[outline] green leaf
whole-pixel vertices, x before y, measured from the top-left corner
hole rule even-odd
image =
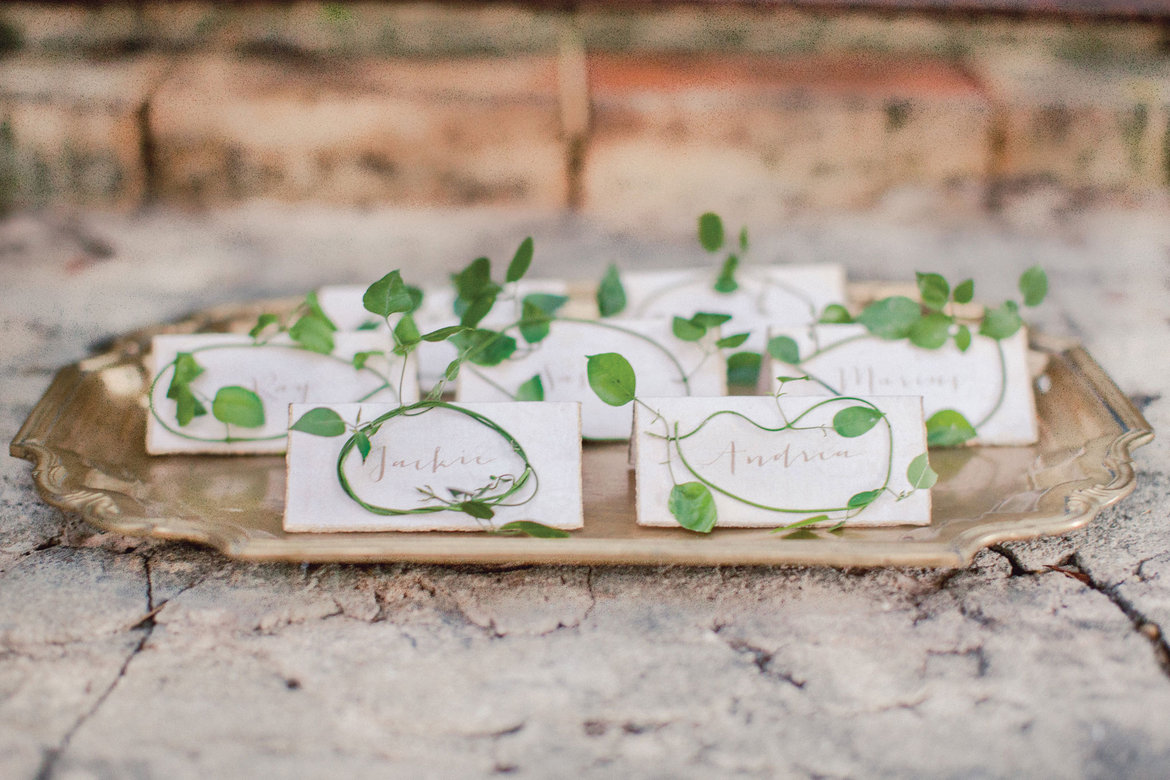
[[[739,263],[739,258],[735,255],[729,255],[722,265],[718,276],[713,286],[715,291],[726,294],[731,293],[738,289],[739,285],[734,276]]]
[[[425,295],[424,291],[418,287],[406,284],[405,288],[407,293],[411,300],[411,306],[405,313],[412,313],[420,308],[424,299]]]
[[[611,352],[587,356],[587,376],[590,387],[603,402],[613,406],[623,406],[634,399],[636,391],[636,376],[630,363],[620,354]]]
[[[974,428],[962,414],[957,411],[949,409],[945,409],[937,412],[926,421],[927,441],[929,447],[953,447],[961,445],[976,436],[976,432]]]
[[[1019,288],[1024,298],[1024,305],[1031,307],[1036,306],[1043,302],[1048,292],[1048,281],[1046,273],[1038,264],[1024,271],[1019,280]]]
[[[361,456],[362,461],[364,464],[371,451],[372,446],[369,437],[362,431],[356,431],[354,435],[355,444]]]
[[[336,331],[337,327],[321,308],[316,292],[310,291],[306,296],[302,305],[308,309],[308,313],[318,318],[332,331]]]
[[[950,294],[950,287],[945,278],[936,273],[928,273],[916,272],[916,279],[922,303],[932,310],[939,311],[947,304]]]
[[[954,336],[955,343],[960,352],[966,352],[971,345],[972,337],[971,331],[967,325],[960,325]]]
[[[772,530],[768,533],[778,533],[791,531],[820,523],[829,521],[830,517],[826,514],[822,514],[800,520]],[[816,538],[814,535],[810,538]]]
[[[1001,306],[995,309],[984,309],[984,316],[979,329],[979,334],[999,340],[1005,339],[1015,334],[1024,324],[1018,312],[1018,305],[1013,301],[1004,301]]]
[[[485,257],[478,257],[459,273],[451,276],[458,298],[467,303],[473,301],[492,288],[498,289],[498,285],[493,284],[490,277],[490,260]]]
[[[468,303],[462,310],[460,325],[464,327],[475,328],[491,310],[495,304],[499,291],[498,286],[492,285],[487,291]]]
[[[855,438],[865,434],[870,430],[882,419],[883,415],[880,411],[871,407],[858,405],[845,408],[835,414],[833,420],[833,428],[840,435],[847,438]]]
[[[377,330],[380,326],[380,322],[373,320],[366,320],[359,325],[356,330],[359,331],[370,331]]]
[[[415,302],[403,281],[399,271],[394,270],[369,286],[363,296],[363,305],[366,310],[381,317],[387,317],[391,314],[410,311],[415,307]]]
[[[787,336],[777,336],[772,338],[768,341],[767,348],[768,353],[775,359],[791,365],[796,365],[800,363],[799,348],[795,340]]]
[[[901,339],[908,335],[911,327],[921,317],[921,309],[918,303],[904,296],[891,296],[870,304],[858,316],[857,321],[864,325],[872,334],[887,340]]]
[[[627,304],[627,297],[616,265],[610,263],[601,281],[596,295],[599,311],[601,317],[612,317],[624,310]]]
[[[262,313],[258,318],[256,323],[248,333],[249,337],[255,339],[263,331],[268,327],[278,322],[278,318],[275,314],[267,313]]]
[[[314,314],[310,313],[299,318],[289,330],[289,336],[306,349],[323,354],[330,354],[334,347],[333,328],[330,323]]]
[[[518,281],[523,277],[529,268],[533,258],[534,252],[534,245],[532,237],[526,237],[520,244],[513,257],[506,272],[505,281],[511,283]]]
[[[365,366],[369,359],[369,358],[383,353],[377,351],[361,351],[354,354],[351,360],[351,362],[355,370],[362,370]]]
[[[289,429],[323,437],[334,437],[344,434],[347,428],[343,418],[334,410],[324,407],[319,407],[306,412]]]
[[[567,296],[542,293],[533,293],[523,297],[523,304],[529,304],[543,312],[550,317],[555,316],[559,309],[565,305],[569,300]]]
[[[843,324],[852,323],[853,319],[847,308],[839,304],[830,304],[825,307],[818,321],[823,324]]]
[[[709,252],[719,251],[724,242],[724,228],[722,220],[718,215],[712,212],[708,212],[701,215],[698,219],[698,237],[701,245]]]
[[[462,363],[462,359],[457,359],[450,362],[444,371],[444,376],[447,381],[453,381],[457,378]]]
[[[219,389],[212,403],[212,414],[218,421],[245,428],[258,428],[265,424],[265,416],[263,402],[255,392],[239,386],[228,386]]]
[[[458,505],[458,510],[478,519],[491,519],[494,515],[493,509],[485,503],[480,501],[465,501]]]
[[[515,396],[515,401],[526,402],[532,401],[536,402],[543,401],[545,397],[543,385],[540,375],[534,375],[528,380],[521,384],[517,390]]]
[[[519,535],[537,538],[569,538],[570,534],[564,530],[553,528],[533,521],[513,521],[502,525],[494,532],[503,535]]]
[[[739,243],[740,251],[746,253],[749,247],[749,239],[747,227],[743,226],[739,234]]]
[[[673,486],[668,501],[668,508],[680,525],[689,530],[701,533],[708,533],[714,528],[717,518],[716,508],[714,499],[707,486],[699,482],[688,482]]]
[[[514,338],[493,330],[485,329],[473,329],[464,331],[452,337],[451,342],[474,364],[484,366],[493,366],[499,364],[511,356],[517,348],[517,342]]]
[[[411,348],[419,343],[421,339],[421,335],[413,318],[410,314],[403,314],[394,328],[394,333],[397,340],[404,347]]]
[[[197,399],[187,385],[180,385],[174,396],[167,395],[176,399],[176,419],[181,427],[189,424],[194,417],[202,416],[207,413],[205,406]]]
[[[727,360],[727,381],[729,385],[744,386],[757,386],[762,363],[762,355],[756,352],[746,351],[730,355]]]
[[[973,299],[974,293],[974,283],[972,279],[966,279],[954,288],[953,295],[953,300],[959,304],[964,304],[968,303]]]
[[[929,464],[928,453],[922,453],[911,461],[907,469],[907,477],[912,489],[929,489],[935,485],[938,479],[938,475]]]
[[[548,314],[529,300],[525,299],[522,305],[522,315],[519,327],[520,332],[525,341],[531,344],[539,342],[549,335],[551,319]]]
[[[880,488],[875,490],[860,492],[854,495],[848,500],[847,505],[848,509],[860,509],[866,507],[879,497],[883,491]]]
[[[950,316],[936,311],[923,316],[911,326],[909,333],[909,339],[914,345],[926,349],[936,349],[942,347],[948,340],[950,327],[953,321]]]
[[[441,342],[465,330],[464,326],[447,326],[422,335],[421,340],[429,342]]]
[[[205,371],[203,367],[199,365],[192,354],[187,352],[178,352],[175,358],[172,379],[166,395],[169,399],[177,399],[181,390],[188,390],[187,385]]]
[[[691,342],[700,340],[706,333],[706,328],[696,324],[692,321],[675,316],[672,322],[672,330],[675,336],[681,340]]]
[[[737,348],[746,342],[750,336],[749,332],[730,335],[719,339],[715,342],[715,346],[720,349],[727,348]]]
[[[709,329],[721,326],[732,319],[732,315],[723,313],[697,312],[690,318],[690,322],[705,329]]]

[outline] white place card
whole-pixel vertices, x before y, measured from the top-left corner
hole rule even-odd
[[[961,352],[951,343],[934,350],[923,349],[904,340],[890,341],[871,336],[861,324],[820,325],[813,328],[772,328],[771,335],[787,335],[797,343],[802,361],[799,367],[773,361],[769,370],[774,384],[776,375],[815,375],[824,385],[809,381],[785,383],[784,392],[792,394],[819,394],[827,392],[825,385],[837,393],[873,395],[911,394],[922,395],[926,419],[944,408],[958,411],[976,428],[978,435],[970,444],[991,445],[1029,445],[1039,440],[1031,375],[1027,363],[1027,336],[1024,328],[1002,342],[975,334],[967,352]]]
[[[463,410],[442,406],[387,418],[370,437],[371,449],[364,462],[352,442],[341,466],[351,492],[347,492],[338,475],[338,461],[353,431],[329,438],[293,430],[289,432],[284,530],[291,532],[394,531],[488,531],[513,521],[531,521],[562,530],[583,528],[583,515],[579,404],[572,403],[459,404]],[[350,424],[375,421],[396,408],[385,404],[334,404],[328,406]],[[491,519],[478,519],[448,506],[473,494],[495,512]],[[290,426],[315,405],[294,403],[289,414]],[[488,426],[472,415],[480,415],[499,427]]]
[[[720,398],[666,398],[644,399],[650,410],[639,406],[635,413],[634,457],[636,472],[637,524],[672,528],[680,525],[668,508],[673,485],[696,481],[707,484],[716,506],[717,527],[777,528],[820,515],[828,515],[830,524],[845,520],[849,526],[928,525],[932,508],[929,490],[912,491],[906,472],[912,460],[927,450],[920,398],[914,397],[874,397],[858,400],[832,398],[747,396]],[[834,432],[832,419],[845,408],[875,405],[884,416],[861,436],[846,438]],[[882,493],[858,513],[847,511],[850,499],[860,493],[877,490]],[[663,437],[677,432],[677,442]]]
[[[700,311],[731,314],[733,319],[723,326],[723,335],[745,332],[753,334],[742,348],[763,352],[766,331],[769,325],[805,325],[816,321],[826,305],[845,300],[845,275],[842,266],[835,264],[744,266],[735,275],[739,288],[728,294],[713,290],[718,268],[629,272],[621,275],[627,296],[627,306],[622,316],[644,318],[681,316],[687,318]]]
[[[470,402],[511,400],[521,385],[536,376],[540,379],[546,401],[576,401],[582,404],[583,437],[592,440],[625,440],[631,435],[632,404],[621,407],[611,406],[598,399],[588,384],[586,356],[613,351],[626,357],[635,371],[638,396],[718,396],[726,394],[726,361],[712,346],[680,340],[673,335],[670,320],[606,320],[586,322],[560,320],[552,322],[548,336],[530,347],[521,341],[515,356],[496,366],[486,367],[463,363],[457,382],[457,399]]]
[[[320,288],[317,292],[320,307],[341,331],[353,331],[363,327],[386,328],[385,321],[367,311],[362,304],[367,285],[333,285]],[[481,327],[496,328],[504,327],[520,320],[522,298],[531,294],[569,295],[567,282],[554,279],[534,279],[517,281],[514,291],[510,284],[481,323]],[[453,285],[424,287],[423,302],[413,316],[419,329],[424,333],[460,323],[454,312],[455,293]],[[440,380],[448,364],[457,357],[457,350],[448,342],[422,342],[416,351],[420,385],[428,391]],[[397,314],[391,320],[397,321]]]
[[[401,399],[409,404],[419,398],[413,356],[403,369],[402,358],[391,354],[387,333],[370,332],[346,333],[335,333],[333,354],[321,354],[301,348],[284,334],[259,345],[248,336],[229,334],[160,335],[153,338],[150,362],[153,385],[150,391],[146,447],[149,454],[189,453],[246,454],[269,454],[285,452],[287,405],[298,402],[321,403],[364,401],[399,401],[398,386],[402,380]],[[258,395],[263,405],[263,424],[254,428],[226,424],[215,417],[213,402],[221,387],[241,387]],[[202,370],[187,386],[206,412],[183,425],[178,422],[178,399],[168,397],[174,375],[176,356],[188,352]],[[360,352],[372,353],[361,369],[354,368],[353,357]]]

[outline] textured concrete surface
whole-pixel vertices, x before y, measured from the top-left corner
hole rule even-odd
[[[232,562],[199,547],[102,534],[38,501],[24,460],[0,458],[0,775],[7,777],[407,776],[650,777],[1164,777],[1170,761],[1170,654],[1161,630],[1170,626],[1170,444],[1160,440],[1140,451],[1137,493],[1076,535],[988,550],[962,571],[739,569],[255,565]],[[520,235],[534,233],[540,271],[595,277],[610,260],[645,266],[703,262],[688,235],[611,232],[595,223],[548,213],[351,211],[252,205],[197,215],[17,214],[0,223],[0,437],[9,440],[60,365],[76,360],[107,337],[215,303],[296,292],[325,281],[367,281],[398,265],[416,278],[435,278],[482,252],[504,260]],[[907,278],[916,268],[974,275],[981,298],[1008,295],[1020,269],[1039,261],[1049,269],[1053,296],[1037,316],[1046,331],[1079,337],[1160,429],[1170,423],[1167,296],[1170,279],[1170,207],[1075,204],[1058,191],[1011,193],[1004,216],[995,218],[903,194],[872,212],[753,225],[758,259],[838,260],[857,278]]]

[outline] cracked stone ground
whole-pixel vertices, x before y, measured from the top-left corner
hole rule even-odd
[[[1170,758],[1170,542],[1170,449],[1163,439],[1139,451],[1136,494],[1072,537],[998,546],[961,571],[744,569],[251,565],[194,546],[101,534],[36,498],[25,461],[0,459],[0,774],[6,778],[276,776],[518,776],[1166,777]],[[216,303],[295,293],[325,281],[369,281],[395,266],[432,280],[481,253],[505,258],[519,237],[532,232],[542,273],[595,278],[610,260],[654,266],[701,261],[687,236],[618,234],[599,221],[510,212],[348,211],[256,205],[200,215],[17,214],[0,223],[0,435],[9,440],[57,370],[113,335]],[[1040,261],[1052,277],[1052,298],[1036,315],[1043,330],[1081,339],[1158,429],[1169,423],[1170,210],[1163,205],[1078,205],[1043,193],[1011,201],[1002,217],[962,208],[939,211],[910,198],[861,215],[792,216],[779,225],[755,228],[757,257],[841,261],[855,278],[909,278],[917,268],[974,276],[985,299],[1009,295],[1019,270]]]

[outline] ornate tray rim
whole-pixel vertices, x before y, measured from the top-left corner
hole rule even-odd
[[[457,564],[668,565],[826,565],[846,567],[896,566],[954,568],[969,565],[978,550],[1001,542],[1070,533],[1088,524],[1098,512],[1128,496],[1137,487],[1132,452],[1154,439],[1153,429],[1138,410],[1083,347],[1033,335],[1033,344],[1064,359],[1122,430],[1109,442],[1100,468],[1113,476],[1106,482],[1073,489],[1067,496],[1062,514],[1016,513],[1012,518],[963,531],[949,541],[867,542],[864,555],[843,555],[839,545],[820,539],[743,548],[730,561],[725,552],[704,548],[699,539],[664,534],[660,541],[617,540],[634,549],[612,550],[613,539],[584,537],[557,541],[508,537],[480,537],[474,545],[452,544],[450,535],[409,534],[411,541],[389,555],[383,550],[362,550],[362,534],[313,535],[312,552],[298,555],[289,551],[287,543],[275,537],[259,538],[240,527],[233,533],[182,517],[127,517],[121,510],[115,492],[68,485],[68,466],[46,442],[64,406],[86,376],[139,353],[139,342],[155,333],[173,330],[189,332],[239,314],[244,307],[278,305],[283,302],[265,301],[249,304],[225,304],[170,323],[137,330],[113,340],[106,352],[61,368],[10,444],[10,454],[32,462],[32,476],[40,496],[50,505],[76,513],[98,529],[126,535],[189,541],[208,545],[229,557],[251,561],[400,562]]]

